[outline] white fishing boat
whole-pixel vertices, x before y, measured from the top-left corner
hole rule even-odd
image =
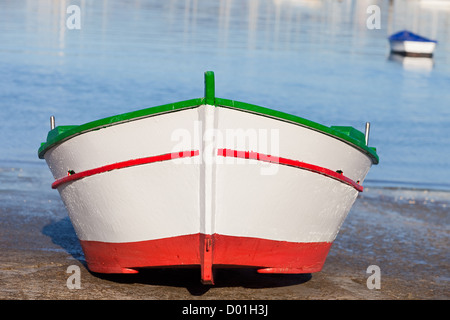
[[[390,44],[391,52],[404,55],[411,56],[420,56],[431,57],[435,49],[437,42],[436,40],[432,40],[419,35],[409,31],[404,30],[391,35],[388,39]]]
[[[205,72],[205,97],[126,113],[75,126],[55,126],[53,117],[46,142],[39,147],[38,156],[45,159],[55,179],[52,187],[59,191],[84,252],[88,268],[97,273],[137,273],[141,268],[158,267],[200,267],[202,283],[213,283],[213,269],[229,267],[255,268],[261,273],[313,273],[321,270],[331,246],[358,193],[363,191],[362,183],[372,164],[379,163],[375,148],[368,146],[368,123],[365,134],[351,127],[334,126],[328,127],[293,115],[254,105],[215,97],[214,72]]]

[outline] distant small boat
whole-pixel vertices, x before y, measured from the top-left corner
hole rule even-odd
[[[358,193],[363,190],[362,183],[371,166],[378,163],[376,149],[368,146],[369,126],[367,122],[365,134],[349,126],[326,126],[292,115],[246,103],[215,97],[214,72],[205,72],[205,97],[203,97],[121,114],[76,126],[56,126],[53,116],[47,140],[39,149],[39,157],[45,159],[55,179],[51,187],[60,193],[83,249],[88,268],[98,273],[137,273],[142,268],[159,267],[200,267],[202,283],[213,283],[213,268],[234,267],[256,268],[259,273],[310,273],[320,271],[332,244]]]
[[[420,7],[422,8],[440,10],[449,10],[450,8],[450,1],[446,0],[421,0],[420,3]]]
[[[390,43],[391,52],[408,56],[423,56],[432,57],[437,41],[429,39],[409,31],[404,30],[391,35],[388,39]]]

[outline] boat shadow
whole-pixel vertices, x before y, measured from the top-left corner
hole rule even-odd
[[[110,281],[129,284],[136,283],[150,285],[177,287],[185,288],[191,295],[200,296],[206,293],[212,288],[225,288],[240,287],[254,289],[272,288],[296,285],[309,281],[312,277],[311,273],[305,274],[261,274],[257,273],[256,269],[246,268],[222,268],[214,270],[214,277],[215,281],[214,285],[205,285],[200,282],[200,268],[150,268],[148,269],[142,269],[136,274],[102,274],[92,273],[97,277]]]
[[[86,267],[87,267],[81,245],[79,241],[75,231],[69,217],[66,217],[60,220],[51,222],[43,227],[42,232],[46,236],[50,237],[53,243],[61,247],[75,259],[77,260]]]
[[[252,288],[256,289],[281,287],[301,284],[309,281],[312,277],[311,273],[303,274],[259,274],[254,268],[219,268],[214,271],[215,285],[204,285],[200,282],[201,272],[199,267],[185,268],[147,268],[139,269],[139,273],[135,274],[104,274],[92,272],[88,269],[80,243],[71,222],[69,218],[66,217],[60,220],[55,221],[43,227],[42,233],[50,237],[53,243],[59,246],[82,264],[90,274],[97,278],[118,283],[131,284],[135,283],[140,284],[174,287],[182,287],[187,289],[189,293],[195,296],[200,296],[208,292],[211,287],[218,288],[237,287]]]

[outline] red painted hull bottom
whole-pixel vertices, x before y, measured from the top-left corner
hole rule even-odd
[[[200,266],[202,282],[212,284],[213,282],[212,269],[224,267],[248,267],[257,268],[259,273],[313,273],[321,270],[332,243],[328,242],[302,243],[270,240],[257,238],[230,236],[217,234],[205,235],[201,233],[139,242],[114,243],[82,240],[81,243],[88,267],[92,272],[105,273],[139,273],[139,268],[156,267],[167,267]]]

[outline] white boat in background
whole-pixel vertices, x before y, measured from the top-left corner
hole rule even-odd
[[[371,166],[379,162],[375,148],[368,146],[368,124],[365,134],[351,127],[334,126],[329,127],[292,115],[246,103],[215,97],[214,73],[205,72],[205,97],[121,114],[77,126],[54,126],[54,117],[46,142],[39,147],[38,156],[45,159],[55,179],[52,187],[60,193],[83,249],[88,268],[98,273],[137,273],[141,268],[162,267],[200,267],[202,283],[213,283],[213,269],[228,267],[256,268],[260,273],[310,273],[320,271],[342,224],[362,187],[362,183]]]
[[[404,30],[396,33],[392,35],[388,38],[390,44],[391,52],[404,55],[411,56],[424,56],[431,57],[436,47],[437,41],[426,38],[416,34],[409,31]]]
[[[446,11],[450,10],[450,1],[448,0],[421,0],[420,3],[420,7],[425,9],[440,10],[446,10]]]

